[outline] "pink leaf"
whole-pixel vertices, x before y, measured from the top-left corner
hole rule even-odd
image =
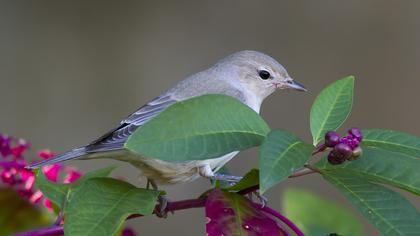
[[[272,218],[263,212],[253,203],[246,198],[238,194],[225,191],[218,189],[214,189],[209,195],[206,201],[205,207],[205,211],[208,221],[206,225],[206,231],[208,236],[218,236],[222,235],[229,236],[239,235],[258,236],[285,236],[289,234]]]

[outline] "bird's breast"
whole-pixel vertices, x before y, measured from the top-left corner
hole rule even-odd
[[[126,151],[125,153],[113,159],[128,162],[141,171],[141,176],[154,180],[158,184],[172,184],[186,182],[190,182],[200,177],[199,172],[199,168],[208,164],[215,173],[218,170],[222,167],[236,155],[238,154],[238,151],[232,152],[217,158],[185,162],[172,162],[156,159],[144,157],[130,151]]]

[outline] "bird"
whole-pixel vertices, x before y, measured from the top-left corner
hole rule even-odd
[[[252,109],[259,114],[262,101],[277,90],[287,90],[308,91],[305,87],[291,78],[285,68],[272,57],[258,51],[246,50],[231,54],[217,62],[209,68],[188,77],[138,109],[120,122],[118,126],[88,144],[63,153],[51,158],[28,166],[29,170],[43,166],[74,159],[84,160],[88,159],[109,158],[130,163],[140,170],[141,175],[147,178],[148,182],[157,190],[157,185],[173,184],[192,181],[200,177],[231,181],[237,181],[237,177],[215,173],[240,152],[235,151],[216,158],[183,162],[173,162],[155,159],[151,157],[145,157],[126,149],[123,145],[136,130],[158,115],[167,108],[175,103],[206,94],[220,94],[230,96],[238,100]]]

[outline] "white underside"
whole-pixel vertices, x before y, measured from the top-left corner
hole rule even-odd
[[[89,155],[86,159],[95,158],[111,158],[117,160],[128,162],[141,171],[141,175],[152,180],[158,184],[173,184],[183,182],[189,182],[195,180],[199,177],[205,175],[204,177],[211,177],[211,175],[222,167],[236,155],[239,153],[238,151],[232,152],[221,157],[217,158],[195,161],[176,163],[150,158],[146,158],[132,152],[123,150],[123,151],[93,154]],[[202,173],[204,169],[206,173]]]

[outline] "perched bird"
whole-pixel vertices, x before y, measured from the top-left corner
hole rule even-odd
[[[137,110],[122,121],[118,126],[96,140],[85,146],[73,149],[57,156],[29,166],[29,168],[37,168],[42,166],[73,159],[110,158],[131,163],[140,170],[142,175],[146,177],[155,188],[157,184],[169,184],[192,181],[200,176],[213,179],[232,180],[233,177],[215,174],[215,172],[233,158],[239,151],[232,152],[217,158],[204,160],[190,161],[182,163],[165,161],[141,156],[124,148],[124,144],[130,136],[137,129],[174,103],[205,94],[222,94],[234,97],[251,108],[258,113],[263,100],[278,89],[292,89],[302,91],[306,91],[303,85],[299,84],[291,78],[283,66],[270,56],[254,51],[241,51],[230,55],[218,62],[210,68],[190,76]]]

